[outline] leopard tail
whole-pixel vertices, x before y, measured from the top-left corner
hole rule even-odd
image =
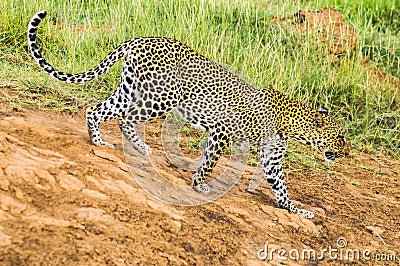
[[[37,41],[36,37],[37,29],[40,23],[45,17],[47,13],[46,11],[40,11],[33,16],[29,23],[27,32],[28,42],[31,54],[40,67],[51,76],[56,79],[70,83],[80,83],[89,81],[94,79],[104,73],[127,54],[129,47],[129,41],[125,42],[121,44],[115,49],[111,52],[96,66],[90,70],[82,73],[76,74],[71,74],[60,71],[55,68],[45,60],[40,51]]]

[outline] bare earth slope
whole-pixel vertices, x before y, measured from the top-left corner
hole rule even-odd
[[[266,182],[253,192],[246,192],[250,177],[256,168],[249,168],[236,186],[227,194],[215,202],[195,207],[178,207],[163,203],[146,194],[135,182],[125,164],[121,144],[121,134],[115,124],[107,124],[104,128],[104,137],[117,144],[117,151],[95,147],[89,144],[84,119],[78,116],[32,110],[16,112],[4,103],[1,108],[0,125],[0,265],[102,265],[210,265],[222,264],[226,265],[315,264],[325,265],[332,261],[326,253],[323,261],[280,261],[275,253],[264,261],[257,258],[257,252],[268,244],[268,249],[297,249],[301,253],[303,249],[313,249],[319,252],[330,247],[338,248],[337,240],[343,237],[348,243],[343,249],[372,250],[371,260],[376,253],[400,253],[400,209],[398,205],[400,198],[399,162],[392,159],[364,154],[341,160],[326,173],[305,167],[288,171],[289,189],[293,199],[316,212],[316,219],[308,220],[278,208]],[[191,172],[172,167],[166,159],[159,162],[159,171],[185,182],[190,182]],[[156,143],[149,139],[155,155],[163,155]],[[224,168],[220,165],[213,174],[217,175]],[[355,262],[364,265],[365,261],[360,260]],[[334,263],[346,262],[336,259]]]

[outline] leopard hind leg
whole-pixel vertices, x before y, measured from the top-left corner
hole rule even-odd
[[[88,131],[88,133],[92,143],[97,146],[106,146],[114,149],[114,145],[109,142],[102,139],[99,127],[100,123],[106,121],[116,118],[122,113],[127,110],[138,101],[139,96],[136,89],[135,78],[134,73],[126,71],[127,67],[125,65],[121,79],[117,89],[109,98],[102,102],[96,105],[87,107],[86,110],[86,120]]]

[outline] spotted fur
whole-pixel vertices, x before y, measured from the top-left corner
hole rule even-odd
[[[113,147],[112,143],[102,140],[98,124],[111,119],[118,119],[120,129],[133,146],[145,155],[149,155],[151,150],[136,133],[134,127],[137,123],[149,120],[175,110],[193,125],[206,130],[210,133],[201,165],[193,176],[193,188],[199,192],[210,193],[205,179],[215,166],[223,151],[235,141],[246,140],[259,147],[259,157],[266,177],[276,197],[279,206],[292,212],[305,215],[311,219],[314,215],[311,211],[299,209],[290,201],[284,179],[282,164],[287,139],[295,139],[305,144],[310,145],[324,153],[326,160],[331,161],[347,152],[344,131],[327,113],[326,109],[322,109],[318,112],[290,99],[274,89],[257,89],[249,85],[223,67],[199,54],[189,47],[173,39],[158,37],[143,37],[130,40],[123,43],[110,53],[95,68],[80,74],[67,74],[56,69],[43,58],[36,41],[37,26],[46,15],[44,10],[34,15],[28,26],[28,41],[32,56],[43,70],[53,77],[62,81],[73,83],[87,82],[104,73],[119,60],[125,60],[118,88],[107,100],[86,109],[88,132],[93,145]]]

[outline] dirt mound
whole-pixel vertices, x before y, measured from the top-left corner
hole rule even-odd
[[[346,23],[343,15],[333,8],[323,8],[315,11],[299,11],[295,14],[276,18],[272,20],[272,24],[278,24],[287,26],[298,31],[301,35],[306,36],[308,35],[315,36],[315,41],[318,46],[325,47],[329,50],[329,54],[335,59],[339,59],[342,55],[347,54],[355,55],[359,38],[356,33],[354,28]],[[400,87],[400,83],[399,79],[395,77],[374,65],[369,59],[363,57],[363,64],[368,70],[376,82],[387,82],[393,85],[395,88],[394,94],[396,94]]]
[[[137,265],[266,265],[283,263],[275,252],[263,262],[257,256],[257,251],[262,258],[266,244],[270,253],[272,249],[300,250],[315,249],[318,253],[325,248],[337,248],[337,241],[340,237],[347,241],[347,247],[361,250],[369,249],[374,253],[391,254],[400,250],[399,198],[400,192],[399,178],[400,168],[399,163],[390,159],[363,154],[339,161],[327,171],[323,172],[309,168],[286,169],[290,193],[300,206],[304,204],[316,214],[316,219],[308,220],[278,208],[267,184],[263,184],[251,193],[247,191],[252,174],[257,171],[256,177],[263,178],[260,169],[249,167],[237,185],[227,194],[215,202],[195,207],[178,207],[158,201],[145,193],[135,182],[125,163],[121,145],[121,135],[115,122],[106,124],[102,130],[105,138],[117,144],[117,151],[98,148],[89,144],[84,119],[80,116],[31,110],[22,112],[13,111],[6,105],[2,106],[0,122],[0,265],[87,265]],[[170,175],[184,182],[190,182],[191,172],[171,166],[163,154],[156,136],[148,138],[149,145],[153,147],[158,166],[163,175]],[[223,171],[224,159],[212,175],[217,176]],[[302,260],[288,260],[286,264],[308,264]],[[320,264],[336,262],[325,258]],[[360,265],[366,263],[360,259],[355,261]]]
[[[292,15],[274,19],[271,23],[278,24],[285,24],[297,29],[302,34],[315,34],[317,43],[329,47],[330,53],[338,57],[345,53],[353,53],[356,48],[358,38],[353,27],[350,26],[345,23],[343,15],[339,12],[332,8],[323,8],[313,12],[300,11]]]

